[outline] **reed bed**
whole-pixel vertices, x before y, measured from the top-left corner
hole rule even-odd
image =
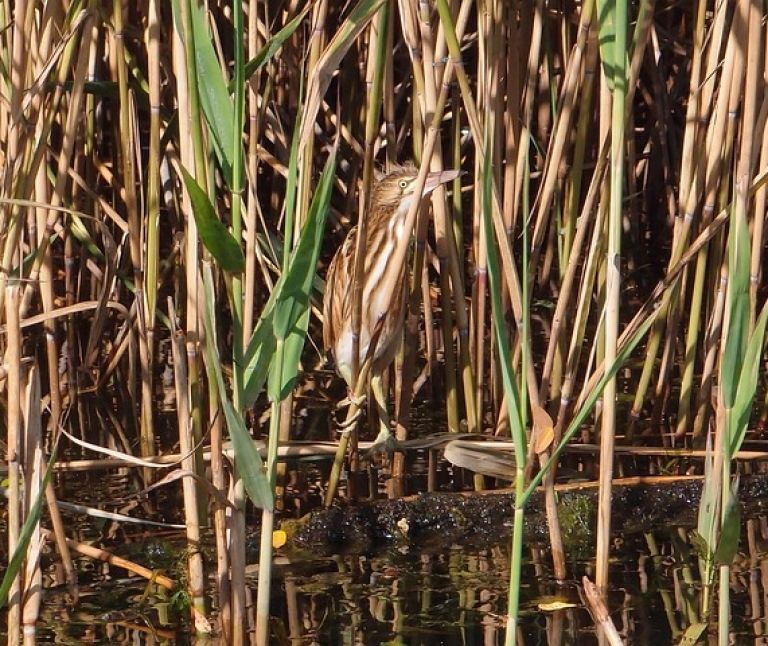
[[[409,263],[408,312],[402,347],[389,379],[399,441],[407,439],[412,402],[429,397],[445,410],[448,431],[512,436],[515,454],[516,530],[534,486],[546,486],[555,578],[567,577],[553,486],[555,469],[567,441],[598,444],[601,497],[596,555],[598,592],[607,589],[614,446],[709,449],[694,468],[708,473],[700,520],[702,584],[712,591],[719,575],[719,640],[728,642],[728,565],[739,533],[734,456],[753,437],[751,420],[768,416],[759,377],[767,314],[762,267],[768,157],[768,29],[762,5],[742,0],[733,3],[482,1],[245,2],[37,3],[2,2],[0,196],[2,400],[8,478],[7,537],[12,561],[2,585],[11,643],[32,640],[40,599],[27,593],[40,581],[41,523],[50,528],[74,598],[77,582],[50,472],[58,454],[93,458],[98,451],[136,465],[137,489],[159,482],[183,489],[191,623],[199,633],[214,630],[228,643],[245,643],[249,587],[245,580],[246,511],[253,502],[261,511],[261,553],[255,619],[256,644],[268,644],[272,544],[285,476],[277,446],[301,438],[293,423],[308,397],[331,404],[340,391],[320,352],[320,305],[326,266],[345,234],[367,207],[376,170],[414,159],[421,173],[457,167],[467,172],[427,207],[408,213],[416,242],[394,260]],[[520,565],[513,559],[507,643],[515,642]],[[344,432],[336,464],[360,468],[356,433]],[[391,466],[390,495],[403,494],[404,456],[396,455]],[[215,535],[216,563],[204,568],[199,543],[205,530]],[[152,458],[179,450],[174,486]],[[712,597],[706,595],[692,625],[709,622]],[[338,471],[325,489],[328,504],[337,496]],[[513,553],[522,554],[522,532],[513,532]],[[650,458],[638,470],[659,471],[660,460]],[[251,439],[266,439],[263,461]],[[215,594],[217,623],[205,601]],[[201,460],[204,449],[212,454],[209,473]],[[476,488],[493,485],[478,473]]]

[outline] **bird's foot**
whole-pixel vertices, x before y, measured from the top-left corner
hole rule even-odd
[[[390,456],[396,451],[401,451],[402,448],[399,442],[389,429],[381,429],[373,443],[367,451],[368,455],[373,456],[380,453]]]
[[[362,413],[361,409],[366,400],[366,396],[362,395],[356,398],[349,396],[337,404],[335,409],[334,416],[338,432],[342,433],[351,430],[357,423]],[[354,413],[345,419],[340,419],[338,413],[342,408],[354,407]]]
[[[360,409],[365,402],[368,397],[364,394],[361,395],[355,398],[353,395],[349,395],[338,403],[335,408],[337,410],[348,407],[353,405]]]

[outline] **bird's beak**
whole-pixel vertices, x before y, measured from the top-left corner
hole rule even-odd
[[[427,175],[422,196],[425,197],[428,195],[439,186],[446,183],[454,180],[464,172],[460,170],[444,170],[446,171],[433,172]]]

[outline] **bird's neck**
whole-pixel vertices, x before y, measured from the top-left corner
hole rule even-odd
[[[383,209],[372,211],[369,219],[366,244],[366,262],[365,281],[363,298],[375,290],[381,293],[384,286],[384,292],[390,291],[393,296],[398,292],[404,276],[404,263],[397,265],[392,262],[396,250],[400,244],[407,243],[402,239],[410,237],[410,231],[406,231],[405,224],[409,203],[401,203],[395,210]]]
[[[376,264],[381,262],[382,258],[386,258],[386,264],[390,261],[397,248],[404,238],[409,238],[411,232],[405,230],[405,221],[409,206],[409,203],[401,204],[393,210],[385,209],[373,213],[368,225],[366,255],[370,266],[367,274],[370,275]]]

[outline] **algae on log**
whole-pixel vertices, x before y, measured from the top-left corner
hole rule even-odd
[[[282,525],[293,547],[319,553],[369,550],[377,546],[401,543],[417,543],[428,549],[460,542],[464,544],[492,544],[507,541],[510,532],[514,497],[509,489],[477,493],[432,493],[394,500],[342,504],[312,512],[298,520],[285,520]],[[628,534],[647,531],[664,526],[695,527],[702,479],[693,477],[631,478],[616,480],[613,503],[615,533]],[[594,517],[597,501],[597,490],[593,482],[558,486],[558,499],[566,541],[574,547],[589,540],[594,527]],[[768,498],[768,476],[742,477],[739,497],[745,508],[745,516],[765,511]],[[546,545],[548,534],[540,496],[538,491],[531,499],[526,510],[525,541]]]

